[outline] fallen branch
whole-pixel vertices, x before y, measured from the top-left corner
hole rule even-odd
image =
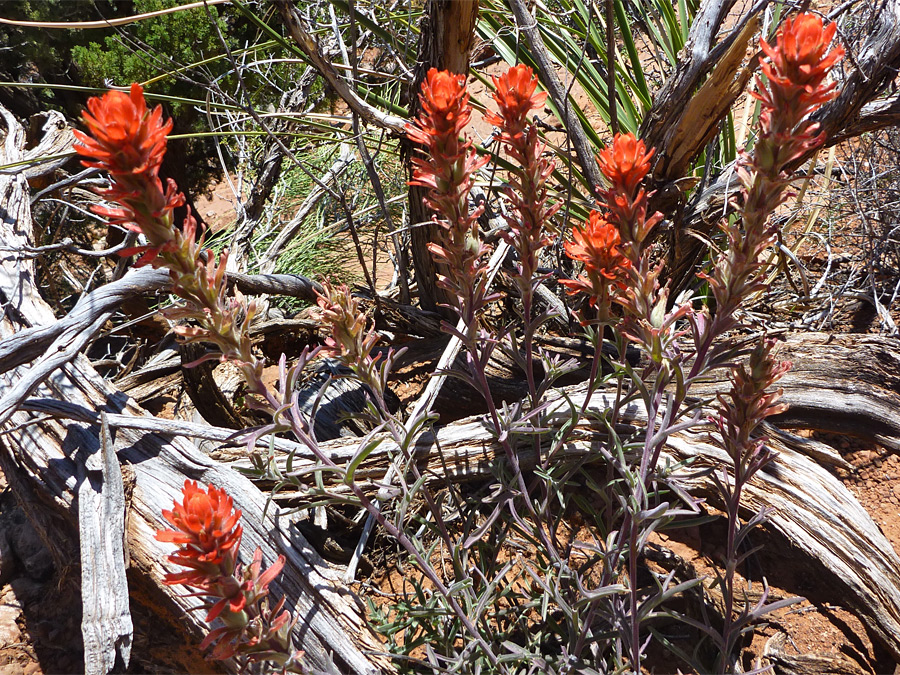
[[[155,604],[163,621],[167,611],[198,640],[209,630],[197,609],[201,601],[163,583],[169,546],[156,541],[154,532],[165,526],[160,511],[171,506],[187,478],[215,484],[233,496],[235,505],[245,513],[241,556],[248,562],[259,545],[267,562],[283,553],[287,560],[282,576],[272,584],[274,594],[286,596],[287,606],[299,620],[294,630],[295,647],[306,651],[308,663],[317,670],[371,674],[395,671],[389,658],[380,655],[381,643],[367,629],[359,601],[338,581],[338,576],[298,532],[290,529],[288,520],[253,484],[233,470],[211,460],[182,438],[168,439],[152,433],[119,428],[112,439],[119,463],[129,466],[130,498],[127,503],[127,545],[133,577],[155,593]],[[79,487],[101,451],[100,431],[95,424],[69,420],[62,423],[19,410],[8,393],[0,438],[0,465],[28,516],[37,523],[56,560],[71,565],[74,533],[78,531]],[[51,368],[9,368],[0,375],[0,388],[38,391],[42,397],[73,403],[90,411],[142,417],[148,414],[104,381],[73,345],[86,340],[83,334],[59,333],[49,339],[64,349]],[[0,338],[7,339],[25,328],[55,323],[56,317],[35,288],[33,260],[0,259],[0,295],[7,309],[0,323]],[[10,247],[33,244],[28,188],[23,175],[0,175],[0,244]],[[14,117],[0,107],[6,130],[0,163],[14,163],[22,158],[24,136]],[[115,596],[114,576],[94,571],[86,581],[107,597]],[[97,315],[83,329],[89,333],[99,327]],[[145,281],[154,279],[150,270],[138,270]],[[235,671],[234,661],[225,664]]]
[[[764,506],[774,510],[767,524],[785,536],[794,546],[826,573],[842,591],[842,600],[855,609],[868,629],[877,634],[895,658],[900,657],[900,559],[872,519],[848,489],[808,455],[821,456],[821,451],[814,442],[781,432],[769,444],[779,456],[746,487],[746,508],[749,514]],[[506,459],[489,428],[480,418],[468,418],[423,435],[414,446],[420,474],[432,485],[492,479]],[[674,467],[674,478],[692,493],[714,499],[717,493],[711,478],[701,470],[708,467],[719,471],[731,461],[709,432],[701,426],[698,430],[670,435],[660,465]],[[600,458],[593,446],[607,437],[601,424],[592,425],[586,420],[602,418],[602,412],[613,406],[615,391],[595,394],[585,417],[553,461],[559,463],[582,462]],[[401,451],[385,436],[378,448],[355,470],[356,479],[366,482],[369,493],[378,492],[390,464],[389,459]],[[549,427],[559,426],[568,420],[571,405],[578,409],[585,397],[582,385],[566,390],[566,396],[551,403],[547,411]],[[348,462],[358,453],[358,442],[340,439],[322,444],[322,448],[337,463]],[[316,463],[310,452],[294,452],[291,465],[298,476],[309,475]],[[621,421],[638,430],[646,425],[646,413],[640,404],[630,404]],[[536,467],[540,460],[530,442],[517,449],[519,462],[525,471]],[[339,485],[327,489],[336,496],[346,495],[346,489]],[[233,465],[250,470],[250,462],[244,458]],[[277,461],[283,471],[286,467],[286,455],[280,454]],[[280,498],[289,499],[291,494],[282,491]],[[675,468],[688,462],[689,470]]]

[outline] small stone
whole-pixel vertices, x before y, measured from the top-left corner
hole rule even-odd
[[[214,213],[216,212],[211,210],[206,212],[206,217],[211,217],[217,215]]]
[[[5,604],[0,606],[0,648],[5,648],[15,644],[21,642],[21,633],[17,624],[17,620],[21,612],[21,608]]]

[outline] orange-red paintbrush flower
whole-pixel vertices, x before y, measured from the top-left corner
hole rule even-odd
[[[442,145],[447,142],[456,141],[470,119],[471,109],[464,76],[431,68],[422,84],[420,99],[422,111],[415,123],[407,125],[408,137],[413,141],[428,146],[430,150],[435,150],[435,144]]]
[[[618,228],[606,220],[600,212],[593,210],[583,227],[573,227],[573,241],[563,244],[569,258],[583,263],[586,275],[574,280],[560,280],[570,295],[584,293],[590,296],[591,305],[595,304],[598,298],[604,299],[611,283],[620,288],[624,286],[625,275],[632,264],[620,251],[621,239]]]
[[[760,119],[763,133],[790,134],[797,136],[802,132],[794,128],[815,109],[836,96],[835,83],[826,84],[825,80],[833,65],[845,55],[843,47],[838,45],[829,51],[837,27],[834,23],[824,26],[821,18],[813,14],[803,13],[792,19],[787,18],[777,34],[775,46],[771,46],[762,38],[759,45],[769,60],[761,59],[761,68],[768,80],[767,85],[758,79],[758,90],[752,94],[764,104]],[[797,147],[793,153],[778,152],[780,160],[789,161],[805,151],[814,138],[815,127],[806,122],[804,143],[794,143]]]
[[[157,531],[156,540],[182,545],[175,555],[181,564],[183,559],[190,559],[200,563],[220,564],[226,555],[233,559],[239,546],[243,530],[239,522],[242,511],[234,509],[232,498],[223,490],[210,485],[206,492],[195,482],[186,480],[183,491],[183,503],[175,502],[172,510],[163,510],[162,515],[175,529]]]
[[[120,91],[110,91],[101,97],[92,97],[88,103],[88,111],[81,116],[91,135],[75,131],[77,140],[76,151],[89,159],[81,161],[86,166],[104,169],[114,174],[148,174],[152,179],[156,177],[165,152],[167,134],[172,130],[172,119],[163,122],[161,105],[148,112],[141,85],[135,83],[131,85],[130,95]]]
[[[510,68],[506,73],[491,78],[496,88],[493,97],[498,106],[500,114],[489,112],[484,116],[487,122],[501,128],[507,137],[505,141],[509,143],[526,129],[528,112],[541,107],[548,96],[546,92],[536,93],[538,81],[530,67],[521,64]]]
[[[763,63],[763,68],[769,78],[785,79],[810,91],[820,85],[832,67],[844,54],[844,48],[838,45],[828,52],[837,28],[835,22],[825,26],[819,16],[809,13],[803,13],[793,19],[787,18],[777,36],[774,48],[761,38],[760,47],[771,60],[771,63]]]
[[[606,147],[599,155],[599,164],[602,172],[612,184],[611,191],[618,194],[627,196],[630,200],[634,199],[638,187],[650,170],[650,161],[654,154],[654,149],[647,150],[643,141],[635,138],[632,133],[615,135],[612,145]]]

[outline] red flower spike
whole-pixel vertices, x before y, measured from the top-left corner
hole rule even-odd
[[[527,113],[541,107],[548,96],[546,92],[536,93],[538,82],[529,66],[519,65],[511,68],[501,76],[491,77],[496,89],[493,96],[501,114],[487,113],[484,121],[502,128],[507,136],[506,142],[510,142],[524,131],[527,124]]]
[[[468,203],[474,174],[488,162],[488,157],[479,157],[468,139],[460,137],[472,114],[464,77],[449,72],[430,69],[423,83],[420,97],[422,112],[414,122],[406,127],[408,139],[424,145],[422,156],[412,158],[413,175],[408,184],[429,188],[424,203],[436,213],[435,221],[442,227],[435,242],[431,242],[428,247],[437,262],[446,265],[447,273],[438,283],[456,298],[458,312],[471,313],[484,302],[483,291],[479,280],[485,272],[484,255],[487,249],[481,244],[477,220],[484,207],[479,207],[470,212]]]
[[[88,101],[88,112],[83,113],[82,118],[91,135],[87,135],[78,131],[74,132],[78,142],[74,149],[88,159],[81,161],[86,166],[100,168],[116,174],[145,174],[153,178],[157,176],[166,148],[166,137],[173,127],[172,119],[162,122],[162,108],[158,105],[151,113],[147,108],[140,84],[133,83],[129,95],[119,91],[110,91],[100,98],[94,97]]]
[[[187,559],[202,563],[220,564],[227,555],[233,558],[239,546],[242,534],[242,527],[238,522],[242,514],[240,510],[234,510],[232,498],[223,490],[210,486],[206,492],[195,482],[186,480],[183,490],[184,498],[183,504],[175,503],[172,511],[164,510],[161,515],[176,529],[157,531],[156,540],[183,545],[176,555],[180,559]]]
[[[785,20],[778,32],[774,45],[759,41],[765,57],[761,59],[761,67],[768,81],[757,78],[758,91],[753,94],[761,103],[758,138],[751,154],[742,153],[738,166],[737,175],[743,186],[740,202],[742,209],[740,222],[722,224],[728,243],[726,250],[719,255],[711,274],[700,276],[707,281],[715,301],[716,314],[702,325],[702,340],[709,345],[713,337],[731,329],[738,322],[734,314],[745,298],[765,289],[761,254],[777,240],[779,225],[770,221],[770,216],[786,198],[791,166],[822,144],[824,137],[808,116],[825,102],[837,96],[836,85],[825,81],[830,70],[845,53],[841,46],[830,47],[836,31],[835,25],[824,26],[821,17],[804,13]]]
[[[560,280],[570,295],[585,293],[590,296],[590,305],[595,306],[598,300],[605,303],[611,285],[621,290],[625,285],[625,277],[632,264],[619,249],[622,243],[618,228],[607,220],[597,211],[592,211],[588,220],[583,227],[573,228],[573,241],[563,244],[569,258],[583,263],[587,274],[575,280]]]
[[[771,165],[773,172],[779,166],[798,158],[821,142],[821,137],[814,135],[816,127],[804,119],[817,108],[837,95],[835,83],[826,84],[825,79],[831,69],[845,53],[843,47],[839,45],[828,51],[836,29],[835,23],[825,27],[820,17],[805,13],[785,20],[777,35],[774,48],[761,39],[759,45],[769,60],[761,59],[761,69],[768,79],[767,85],[757,78],[758,90],[752,95],[763,103],[760,122],[762,136],[777,135],[771,142],[772,147],[764,147],[757,160],[760,167]]]
[[[648,152],[643,141],[635,138],[633,134],[616,134],[612,144],[602,151],[598,158],[601,171],[612,183],[611,192],[627,196],[631,200],[635,200],[635,193],[642,180],[646,177],[650,169],[650,163],[655,151],[652,147]]]

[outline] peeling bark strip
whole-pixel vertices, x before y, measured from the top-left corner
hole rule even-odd
[[[130,658],[133,632],[126,575],[125,532],[126,503],[121,468],[115,453],[106,414],[101,412],[101,451],[89,456],[79,469],[78,510],[83,612],[82,621],[85,670],[86,675],[106,675],[115,669],[118,661],[127,668]]]
[[[381,643],[366,627],[360,602],[339,582],[339,574],[321,559],[276,507],[267,504],[267,498],[249,480],[207,457],[182,438],[167,439],[154,433],[123,429],[116,432],[113,445],[119,461],[130,464],[134,477],[126,535],[133,572],[157,594],[160,607],[174,615],[198,639],[208,631],[201,613],[187,611],[200,605],[199,598],[185,597],[183,588],[164,586],[165,557],[173,548],[155,541],[155,531],[164,525],[160,510],[170,508],[187,478],[214,484],[227,491],[244,514],[241,558],[251,560],[253,550],[260,545],[267,563],[283,553],[287,560],[282,576],[271,585],[275,596],[286,595],[287,605],[299,620],[294,632],[295,646],[306,651],[310,666],[332,672],[373,675],[394,670],[393,664],[381,652]],[[98,425],[76,421],[57,422],[23,411],[12,411],[0,437],[0,463],[30,518],[42,524],[43,534],[58,558],[69,554],[77,527],[78,496],[102,452]],[[76,404],[96,414],[101,410],[137,418],[150,416],[100,377],[84,356],[68,353],[37,388],[40,396]],[[8,309],[0,322],[0,337],[6,339],[24,327],[52,324],[56,319],[34,286],[33,262],[9,256],[0,260],[0,294]],[[0,176],[0,244],[13,249],[30,244],[32,229],[27,186],[23,174]],[[0,165],[21,160],[25,138],[16,120],[0,106],[6,133],[0,153]],[[114,598],[113,576],[96,572],[88,579],[99,595]],[[23,378],[24,365],[0,375],[0,388],[8,390]],[[109,625],[102,630],[108,639],[121,630]],[[235,671],[234,661],[225,665]]]

